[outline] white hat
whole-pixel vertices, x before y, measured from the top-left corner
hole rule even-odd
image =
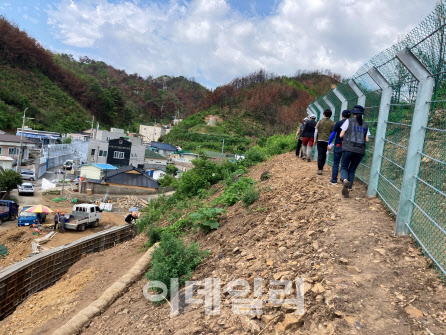
[[[306,117],[305,116],[304,121],[309,121],[309,119],[310,118]]]
[[[313,114],[309,116],[311,117],[309,118],[313,118],[316,119],[316,115],[314,114]]]

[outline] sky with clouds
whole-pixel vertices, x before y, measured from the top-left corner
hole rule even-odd
[[[346,77],[351,76],[364,62],[405,35],[433,10],[439,0],[224,0],[0,0],[0,13],[36,39],[45,47],[55,52],[71,54],[76,57],[84,56],[103,61],[129,73],[137,73],[144,77],[166,75],[194,77],[196,81],[210,88],[227,83],[235,77],[245,75],[261,68],[279,75],[292,75],[298,70],[329,69]]]

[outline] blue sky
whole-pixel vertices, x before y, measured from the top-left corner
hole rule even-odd
[[[244,75],[262,68],[277,74],[292,75],[298,70],[329,69],[347,77],[352,75],[364,62],[402,37],[428,15],[438,0],[268,0],[31,0],[0,0],[0,13],[42,44],[46,48],[56,52],[71,54],[77,58],[84,55],[97,60],[101,60],[129,73],[137,73],[143,76],[183,75],[212,88],[228,82],[235,77]]]

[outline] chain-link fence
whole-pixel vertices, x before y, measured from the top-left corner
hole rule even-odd
[[[396,216],[395,234],[411,234],[426,254],[432,259],[442,276],[446,279],[446,36],[446,0],[441,0],[433,12],[401,41],[375,56],[360,68],[352,78],[341,83],[324,97],[320,97],[311,104],[313,110],[315,107],[332,108],[335,121],[339,121],[343,108],[352,109],[355,104],[362,104],[365,109],[364,119],[368,126],[371,134],[366,153],[356,172],[356,177],[367,185],[369,196],[377,195]],[[331,106],[325,102],[331,101]]]

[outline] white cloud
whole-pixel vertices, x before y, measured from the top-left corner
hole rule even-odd
[[[48,11],[48,24],[52,26],[55,35],[68,46],[77,48],[77,53],[82,53],[82,48],[94,48],[102,59],[119,68],[123,68],[132,73],[136,72],[144,76],[168,74],[194,77],[199,81],[220,85],[229,81],[233,78],[262,68],[278,74],[292,74],[298,69],[328,68],[345,76],[352,75],[359,66],[378,52],[396,42],[398,37],[406,33],[423,19],[435,5],[435,0],[412,0],[409,6],[405,0],[371,0],[367,1],[347,0],[282,0],[277,2],[274,12],[269,16],[244,16],[235,8],[231,8],[226,0],[173,0],[158,3],[139,0],[124,0],[112,3],[106,0],[62,0]]]

